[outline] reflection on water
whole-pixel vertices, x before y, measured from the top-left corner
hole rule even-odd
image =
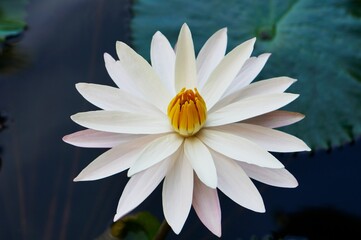
[[[5,112],[10,120],[7,124],[8,128],[0,133],[1,156],[3,160],[0,176],[0,239],[93,239],[103,233],[111,223],[115,212],[118,200],[127,180],[125,173],[94,182],[75,183],[71,180],[97,156],[102,153],[104,149],[80,149],[61,142],[62,136],[82,128],[71,122],[69,116],[80,111],[95,110],[75,90],[74,84],[78,82],[91,82],[107,85],[113,85],[105,70],[102,56],[105,51],[115,56],[115,40],[129,42],[129,0],[56,0],[50,1],[34,0],[29,3],[27,21],[29,28],[21,42],[12,50],[21,49],[28,56],[25,62],[27,66],[9,74],[0,73],[0,110]],[[323,152],[317,153],[311,158],[306,154],[300,154],[295,157],[288,155],[279,155],[289,169],[298,179],[301,185],[296,189],[280,189],[258,184],[266,205],[267,214],[255,213],[238,206],[221,194],[223,234],[224,239],[248,238],[254,234],[262,236],[278,229],[273,217],[276,211],[295,212],[308,206],[332,206],[345,212],[353,212],[356,216],[361,216],[359,205],[361,194],[358,186],[361,182],[359,171],[361,162],[354,156],[359,156],[360,140],[355,145],[336,150],[329,154]],[[210,234],[192,212],[180,236],[171,233],[169,239],[209,239]],[[162,220],[161,188],[157,189],[137,210],[148,210]],[[12,60],[7,57],[6,65]]]

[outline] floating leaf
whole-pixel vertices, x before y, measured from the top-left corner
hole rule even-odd
[[[25,29],[26,25],[24,18],[25,18],[25,5],[27,1],[25,0],[1,0],[0,3],[0,43],[5,41],[6,38],[10,36],[14,36],[19,34]]]
[[[314,149],[327,148],[340,145],[350,141],[361,134],[361,3],[357,0],[332,0],[325,2],[310,0],[271,0],[267,1],[235,0],[230,1],[202,0],[197,1],[187,0],[136,0],[133,6],[134,17],[131,23],[133,46],[144,56],[149,56],[149,43],[155,31],[159,30],[168,37],[174,45],[181,24],[187,21],[192,31],[195,45],[198,50],[211,34],[222,27],[228,27],[229,43],[229,49],[246,40],[256,36],[258,40],[256,44],[254,56],[264,52],[271,52],[272,56],[261,74],[257,79],[261,79],[286,75],[300,80],[290,88],[290,92],[300,93],[301,97],[286,108],[304,113],[307,117],[300,123],[287,127],[287,131],[302,138]]]

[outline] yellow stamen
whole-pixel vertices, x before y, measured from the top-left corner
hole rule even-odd
[[[198,132],[206,122],[207,112],[206,104],[205,102],[198,92],[195,87],[194,90],[188,89],[183,88],[171,101],[168,106],[168,111],[167,111],[170,122],[176,132],[183,136],[191,136]]]

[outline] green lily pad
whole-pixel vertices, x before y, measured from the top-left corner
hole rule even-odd
[[[21,33],[25,29],[26,25],[25,20],[25,6],[27,2],[26,0],[1,0],[0,3],[0,43],[5,41],[6,37],[17,35]]]
[[[285,129],[286,131],[303,139],[314,149],[322,149],[342,145],[356,138],[361,132],[361,2],[357,0],[330,0],[326,2],[310,0],[271,0],[267,1],[237,0],[224,1],[212,0],[160,0],[156,1],[148,0],[136,0],[133,5],[134,16],[131,23],[133,46],[145,57],[149,56],[149,47],[151,38],[155,31],[160,30],[174,44],[182,23],[187,22],[191,28],[197,51],[210,35],[222,27],[228,27],[229,43],[229,49],[250,38],[257,37],[254,55],[258,55],[264,52],[269,52],[273,54],[257,80],[278,76],[290,76],[299,80],[288,91],[301,94],[300,98],[285,108],[303,113],[307,116],[303,121]]]

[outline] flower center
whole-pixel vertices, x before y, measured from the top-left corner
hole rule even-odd
[[[207,115],[206,103],[198,92],[195,87],[194,90],[188,89],[183,88],[171,101],[168,106],[168,109],[167,113],[171,124],[176,132],[185,137],[193,135],[199,131],[205,123]]]

